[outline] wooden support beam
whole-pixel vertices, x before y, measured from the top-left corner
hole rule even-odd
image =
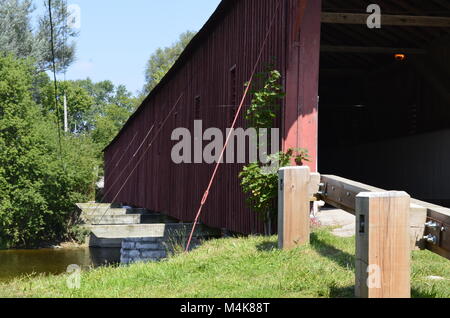
[[[336,176],[328,175],[322,175],[321,178],[322,185],[321,193],[321,197],[326,203],[355,215],[356,196],[360,193],[363,192],[384,192],[385,190]]]
[[[322,9],[321,0],[298,0],[290,1],[287,10],[288,18],[292,23],[294,27],[289,29],[287,37],[286,77],[285,82],[286,94],[282,117],[283,127],[283,150],[287,151],[290,148],[305,148],[309,150],[310,161],[306,162],[312,172],[317,171],[318,135],[318,109],[319,65],[321,34],[320,14]]]
[[[442,207],[414,199],[412,199],[410,206],[410,243],[411,249],[427,249],[445,258],[450,259],[450,209]],[[321,175],[321,182],[322,186],[319,198],[328,204],[355,215],[356,197],[360,192],[385,192],[385,190],[336,176],[328,175]],[[434,220],[438,220],[436,228],[425,228],[425,222]],[[423,237],[430,234],[436,237],[436,242],[426,242]]]
[[[450,224],[448,223],[450,219],[450,214],[446,211],[438,211],[438,209],[429,209],[428,214],[427,220],[432,226],[425,227],[425,236],[429,236],[429,240],[426,243],[426,247],[427,249],[448,259],[450,259],[450,249],[448,248],[450,245]]]
[[[380,47],[370,47],[348,46],[341,46],[325,45],[321,45],[321,52],[338,53],[353,53],[376,54],[389,54],[402,53],[407,54],[418,55],[427,54],[427,51],[423,49],[411,48],[402,48]]]
[[[417,16],[397,15],[393,15],[381,14],[381,25],[392,26],[403,26],[426,27],[444,27],[442,28],[450,27],[450,18],[446,17]],[[323,12],[321,19],[322,23],[333,24],[352,24],[365,25],[370,15],[368,14],[345,13]]]
[[[426,222],[428,222],[433,226],[428,226],[424,228],[425,236],[430,236],[429,240],[424,242],[425,248],[437,254],[450,260],[450,209],[435,205],[430,203],[417,200],[413,198],[412,202],[415,204],[426,208],[427,212]],[[435,240],[433,243],[433,238]]]
[[[288,167],[280,169],[279,174],[278,217],[279,248],[288,250],[309,243],[310,237],[310,203],[312,184],[310,186],[311,176],[309,167]],[[318,180],[314,176],[313,180]]]
[[[364,298],[410,298],[411,294],[410,276],[411,254],[409,247],[409,218],[410,196],[404,192],[365,192],[357,195],[356,202],[356,277],[355,292],[357,297]]]

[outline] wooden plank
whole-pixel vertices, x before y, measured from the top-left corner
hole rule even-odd
[[[288,250],[309,243],[310,237],[310,196],[309,191],[310,175],[310,171],[309,167],[288,167],[280,169],[279,174],[278,217],[279,248]]]
[[[426,221],[435,223],[437,227],[429,227],[425,228],[425,236],[431,235],[437,238],[435,243],[429,242],[425,242],[425,248],[450,260],[450,209],[446,208],[426,202],[421,201],[413,199],[412,202],[419,205],[424,206],[427,210],[427,217]]]
[[[426,27],[444,27],[442,28],[450,27],[450,18],[446,17],[417,16],[397,15],[393,15],[381,14],[381,24],[388,26],[403,26]],[[368,14],[345,13],[323,12],[321,18],[321,22],[329,24],[351,24],[366,25],[370,15]]]
[[[335,207],[339,208],[352,214],[355,214],[355,210],[356,196],[361,192],[381,192],[385,191],[385,190],[374,187],[340,177],[336,176],[326,175],[322,175],[321,178],[322,184],[323,184],[321,196],[322,200],[331,205]]]
[[[356,275],[355,292],[357,297],[366,298],[407,298],[411,297],[410,272],[410,265],[411,254],[409,246],[409,232],[410,222],[409,218],[410,196],[404,192],[364,192],[357,195],[356,202],[356,219],[357,224],[356,243]]]
[[[427,249],[445,258],[450,259],[450,209],[414,199],[411,199],[410,212],[410,241],[411,249]],[[328,175],[321,175],[321,181],[322,187],[321,192],[318,197],[328,204],[355,215],[356,197],[360,192],[384,192],[385,190],[350,180],[340,177]],[[438,221],[438,227],[439,231],[425,228],[425,222],[433,220]],[[437,239],[435,244],[427,242],[422,238],[429,234],[435,235]]]
[[[411,48],[402,48],[380,47],[370,47],[348,46],[343,46],[321,45],[321,52],[336,53],[353,53],[376,54],[394,54],[399,53],[415,55],[422,55],[427,54],[427,51],[423,49]]]

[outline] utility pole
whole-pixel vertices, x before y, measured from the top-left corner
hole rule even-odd
[[[64,124],[64,130],[67,134],[68,130],[68,118],[67,105],[67,101],[66,94],[64,94]]]

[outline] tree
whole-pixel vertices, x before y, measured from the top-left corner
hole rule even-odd
[[[92,129],[92,123],[90,120],[89,115],[94,104],[94,99],[85,88],[84,88],[76,81],[63,81],[58,83],[58,102],[57,106],[59,109],[60,116],[59,121],[63,122],[63,95],[66,95],[68,114],[69,130],[73,133],[80,133],[88,131]],[[55,91],[53,82],[49,82],[44,89],[44,95],[42,101],[44,114],[52,113],[56,115],[58,113],[55,108]]]
[[[39,25],[37,29],[33,30],[31,23],[31,16],[35,9],[32,4],[32,0],[0,0],[0,51],[12,54],[18,58],[33,58],[40,71],[50,70],[52,66],[51,34],[50,23],[48,8],[48,1],[44,1],[45,12],[38,17]],[[52,18],[54,29],[54,41],[56,66],[58,71],[63,71],[74,61],[75,53],[75,44],[72,40],[79,35],[77,32],[68,26],[66,22],[69,16],[65,0],[52,0]]]
[[[94,142],[99,146],[100,150],[104,148],[115,136],[138,106],[138,99],[122,85],[115,86],[111,81],[105,81],[94,83],[89,79],[77,81],[75,82],[87,91],[93,100],[93,104],[90,110],[85,117]]]
[[[50,0],[51,5],[53,32],[53,40],[56,69],[59,71],[63,71],[67,70],[68,66],[72,64],[75,59],[76,43],[70,40],[78,36],[78,33],[69,26],[67,22],[70,15],[66,1],[62,0]],[[51,28],[49,10],[49,1],[44,1],[46,11],[39,19],[39,29],[35,37],[35,42],[36,50],[39,55],[37,60],[41,70],[50,70],[52,67],[53,54],[51,45]]]
[[[34,39],[35,41],[30,21],[30,17],[33,10],[32,4],[30,0],[18,1],[20,0],[0,0],[0,50],[4,52],[11,53],[20,58],[29,57],[33,57],[35,54]]]
[[[92,135],[96,143],[103,147],[108,140],[111,140],[125,122],[134,111],[137,105],[136,100],[130,92],[122,85],[115,86],[111,81],[105,81],[94,83],[89,78],[85,80],[67,81],[58,82],[58,106],[60,113],[60,123],[63,119],[63,95],[66,93],[68,109],[68,116],[70,131],[77,134],[84,133],[88,133]],[[46,114],[50,113],[57,114],[55,107],[55,94],[54,83],[49,81],[46,86],[42,89],[42,94],[43,113]],[[106,128],[109,127],[104,131],[98,131]]]
[[[145,76],[146,82],[143,89],[143,95],[147,95],[161,80],[170,69],[179,57],[193,37],[195,36],[196,32],[188,31],[181,34],[178,41],[169,47],[163,48],[158,48],[151,56],[147,64],[145,72]]]
[[[117,134],[126,122],[130,116],[130,112],[126,109],[115,104],[110,104],[105,107],[103,114],[95,116],[95,129],[92,133],[92,137],[94,142],[102,149],[108,145],[111,141]]]
[[[64,238],[77,217],[75,202],[86,201],[94,198],[94,186],[97,176],[99,163],[96,157],[95,148],[87,136],[62,136],[60,152],[58,128],[55,123],[55,116],[51,113],[44,115],[41,107],[34,102],[31,91],[34,67],[31,62],[17,59],[10,55],[6,57],[0,56],[0,246],[30,247],[41,241],[52,241]]]
[[[115,86],[111,81],[107,80],[95,83],[89,78],[83,80],[78,80],[79,85],[88,91],[90,95],[94,98],[95,105],[100,106],[106,104],[112,103],[114,98],[115,92]]]

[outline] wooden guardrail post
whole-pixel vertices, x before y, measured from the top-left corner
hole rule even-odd
[[[309,167],[288,167],[280,169],[279,174],[278,218],[279,249],[291,249],[301,245],[309,243],[310,237],[310,178],[311,176]]]
[[[366,298],[409,298],[411,294],[410,277],[410,222],[409,218],[410,196],[404,192],[364,192],[356,195],[356,277],[355,292],[357,297]]]

